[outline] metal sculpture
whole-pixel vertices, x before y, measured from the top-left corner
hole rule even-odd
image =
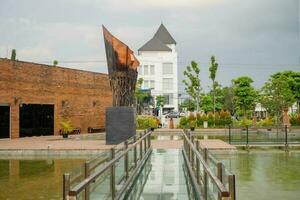
[[[133,106],[134,100],[134,93],[136,85],[137,77],[137,67],[139,66],[139,62],[134,55],[132,50],[125,44],[112,35],[104,26],[102,26],[104,38],[106,54],[110,84],[112,90],[113,96],[113,106],[116,107],[125,106],[129,106],[129,107]]]

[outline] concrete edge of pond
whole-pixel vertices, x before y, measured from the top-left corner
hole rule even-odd
[[[37,150],[0,150],[0,159],[5,159],[8,157],[14,156],[14,159],[16,156],[16,158],[20,157],[21,158],[29,156],[30,157],[31,156],[35,157],[36,156],[43,156],[50,157],[52,156],[65,158],[63,157],[69,157],[88,156],[93,156],[98,155],[104,151],[102,150],[47,150],[39,149]]]

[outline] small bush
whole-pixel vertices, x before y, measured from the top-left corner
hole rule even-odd
[[[300,114],[291,114],[290,117],[290,122],[292,126],[300,126]]]
[[[243,118],[240,122],[239,120],[239,124],[238,122],[239,126],[251,126],[252,124],[252,120],[246,119],[248,118]]]
[[[272,118],[268,117],[266,119],[262,120],[261,120],[256,124],[260,127],[269,127],[273,125],[274,123]]]
[[[148,115],[150,116],[144,115],[139,115],[136,120],[137,129],[141,129],[156,128],[158,127],[158,121],[155,117]]]
[[[178,128],[180,128],[184,129],[189,128],[189,118],[187,117],[181,117],[180,120]]]

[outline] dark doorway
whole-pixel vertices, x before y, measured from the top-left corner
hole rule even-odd
[[[9,138],[10,136],[10,107],[8,106],[0,106],[0,138]]]
[[[30,104],[22,104],[22,106],[20,106],[20,137],[33,136],[49,135],[53,135],[54,129],[54,105],[50,105]]]

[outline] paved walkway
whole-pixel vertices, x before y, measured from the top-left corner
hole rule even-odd
[[[207,139],[205,140],[199,140],[200,144],[200,147],[203,148],[207,148],[211,150],[235,150],[236,148],[236,147],[225,142],[221,140],[215,139]]]

